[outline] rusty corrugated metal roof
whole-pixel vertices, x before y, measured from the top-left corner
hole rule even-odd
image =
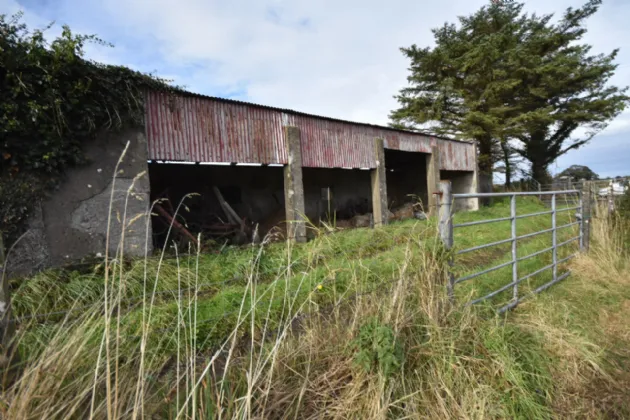
[[[439,145],[441,152],[441,168],[449,170],[474,170],[474,150],[472,143],[387,127],[312,115],[296,111],[183,92],[172,93],[151,91],[146,94],[146,120],[150,159],[203,162],[227,162],[277,164],[287,164],[283,125],[292,125],[300,128],[304,167],[322,167],[373,168],[377,166],[373,143],[374,138],[384,138],[386,148],[408,151],[430,153],[432,145]]]
[[[374,138],[367,133],[373,130],[341,122],[299,115],[285,114],[287,118],[287,124],[300,128],[302,163],[303,167],[324,168],[376,168],[376,156],[374,146]]]
[[[250,107],[243,104],[234,104],[194,97],[186,97],[158,92],[148,92],[145,106],[149,159],[202,162],[226,162],[280,164],[287,164],[287,154],[283,135],[281,114],[272,110]]]
[[[473,142],[469,141],[451,138],[418,131],[405,130],[391,127],[347,120],[302,112],[285,108],[275,107],[249,102],[200,94],[180,89],[172,89],[177,95],[207,99],[215,101],[237,104],[277,111],[285,113],[322,119],[340,122],[362,126],[378,128],[390,131],[412,134],[413,135],[421,135],[447,141],[458,142],[468,144],[473,144]]]

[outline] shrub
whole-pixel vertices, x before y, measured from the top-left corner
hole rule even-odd
[[[148,89],[171,90],[164,80],[123,67],[95,63],[84,58],[84,46],[89,43],[109,45],[93,35],[76,35],[65,25],[60,36],[50,42],[46,40],[42,30],[29,30],[21,21],[21,13],[11,17],[0,15],[0,126],[0,229],[10,242],[14,239],[31,211],[31,207],[57,184],[67,169],[85,162],[82,144],[102,131],[140,123],[144,117],[143,90]]]

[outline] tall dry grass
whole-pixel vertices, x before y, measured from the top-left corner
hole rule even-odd
[[[630,315],[630,256],[627,245],[630,234],[630,221],[619,214],[608,215],[608,209],[605,203],[598,206],[591,221],[591,243],[589,252],[578,257],[570,265],[572,275],[564,282],[551,291],[524,305],[523,310],[513,314],[512,322],[524,329],[540,335],[544,340],[546,352],[553,357],[551,371],[556,389],[553,405],[554,411],[561,418],[627,418],[630,414],[630,330],[627,326],[627,320]]]
[[[426,233],[404,237],[401,255],[388,277],[376,287],[365,288],[360,263],[350,265],[352,287],[336,292],[334,267],[327,270],[325,282],[313,284],[306,268],[303,273],[294,271],[295,245],[287,242],[282,268],[268,284],[260,281],[261,256],[268,243],[259,244],[244,278],[245,290],[234,322],[217,326],[227,331],[223,341],[210,349],[200,345],[198,307],[203,298],[199,290],[198,249],[176,250],[176,271],[160,272],[166,254],[158,258],[156,270],[146,266],[142,299],[133,318],[127,317],[124,242],[106,262],[103,299],[88,310],[68,314],[61,322],[41,325],[37,320],[20,325],[16,339],[23,359],[11,386],[2,391],[0,409],[4,419],[67,418],[221,418],[308,418],[485,418],[622,417],[628,414],[626,345],[630,340],[622,326],[623,314],[630,314],[629,271],[627,256],[620,245],[624,230],[609,220],[594,219],[591,251],[570,265],[574,273],[567,281],[501,317],[483,307],[463,307],[448,302],[445,286],[446,253]],[[166,327],[159,313],[158,286],[162,275],[176,276],[178,284],[192,285],[176,295],[177,311]],[[338,240],[338,236],[321,233],[321,242]],[[314,254],[311,259],[326,269],[326,262]],[[320,296],[330,289],[333,299],[324,301]]]

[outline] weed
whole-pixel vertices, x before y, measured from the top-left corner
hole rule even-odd
[[[351,343],[355,350],[354,361],[360,367],[367,373],[377,371],[383,374],[387,378],[402,368],[404,354],[403,349],[394,331],[390,326],[381,324],[378,319],[372,318],[360,327],[358,337]]]

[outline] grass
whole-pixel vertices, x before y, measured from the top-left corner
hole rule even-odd
[[[161,260],[137,261],[123,267],[122,280],[127,301],[138,301],[143,296],[144,278],[155,279],[155,292],[165,293],[165,299],[172,299],[180,285],[186,289],[195,285],[211,293],[216,292],[208,306],[217,308],[216,313],[236,308],[225,303],[231,301],[240,302],[249,269],[255,264],[257,281],[261,283],[270,283],[280,275],[309,271],[309,284],[330,281],[329,276],[334,273],[336,290],[343,288],[348,276],[359,275],[364,278],[377,277],[379,281],[388,276],[401,259],[406,242],[414,240],[419,249],[435,247],[435,219],[425,223],[414,221],[398,222],[383,230],[358,229],[322,235],[304,246],[292,248],[289,255],[283,244],[268,244],[262,249],[253,248],[247,249],[228,247],[217,253],[196,256],[186,253],[179,260],[173,257]],[[17,317],[65,310],[101,301],[104,289],[102,263],[98,262],[86,275],[76,271],[47,271],[28,279],[14,279],[13,306]],[[509,221],[489,225],[482,225],[457,229],[455,236],[456,249],[461,249],[510,237]],[[456,258],[455,272],[459,277],[509,260],[509,244],[468,254]],[[509,216],[509,202],[499,202],[492,207],[473,213],[459,213],[455,215],[455,223]],[[546,215],[519,220],[516,234],[521,235],[552,227],[550,217]],[[518,246],[518,257],[551,246],[551,234],[545,234]],[[477,282],[492,288],[511,278],[511,267],[482,278]],[[518,214],[528,214],[548,210],[535,199],[519,198]],[[577,229],[568,229],[558,233],[558,243],[576,235]],[[574,221],[570,212],[559,213],[558,226]],[[523,266],[529,272],[541,267],[543,260],[537,258]],[[352,266],[357,260],[363,263],[358,267]],[[299,275],[294,276],[294,282],[300,282]]]
[[[514,311],[500,317],[488,308],[500,306],[511,299],[511,289],[483,306],[451,305],[445,293],[449,253],[439,245],[435,220],[399,222],[379,230],[361,229],[339,232],[319,231],[315,240],[303,245],[269,244],[202,255],[186,252],[173,256],[104,267],[96,265],[85,273],[50,271],[15,283],[14,303],[18,317],[88,305],[89,309],[23,322],[18,330],[19,372],[12,372],[14,382],[2,391],[0,407],[5,418],[143,418],[530,418],[604,418],[629,416],[629,336],[625,323],[630,313],[630,265],[623,249],[623,223],[595,219],[591,252],[567,263],[573,275],[546,292],[529,298]],[[459,277],[511,259],[510,245],[456,256],[453,269]],[[510,237],[509,222],[456,229],[456,250]],[[457,302],[462,303],[512,281],[511,266],[456,286]],[[480,211],[455,215],[456,223],[509,216],[509,203],[499,202]],[[548,233],[518,243],[519,257],[549,247],[552,239]],[[517,235],[551,227],[549,215],[518,220]],[[519,277],[549,264],[551,256],[544,254],[519,264]],[[524,199],[518,203],[519,215],[545,210],[536,199]],[[550,279],[547,273],[518,285],[522,294]],[[356,362],[359,354],[373,356],[374,365]],[[565,211],[557,225],[571,222],[573,214]],[[557,237],[559,242],[576,234],[569,228]],[[104,288],[103,270],[110,270],[109,287]],[[102,311],[105,293],[112,311]],[[575,250],[575,244],[563,250],[559,258]]]

